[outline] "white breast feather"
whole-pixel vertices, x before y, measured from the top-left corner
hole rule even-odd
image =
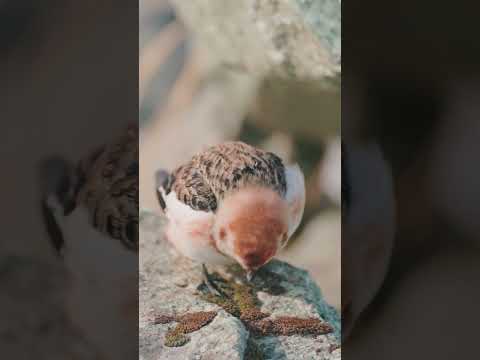
[[[120,241],[112,238],[98,231],[90,225],[87,208],[80,207],[68,216],[56,212],[55,216],[65,238],[64,261],[72,277],[72,284],[68,299],[68,307],[72,320],[100,349],[113,358],[120,359],[130,359],[134,353],[135,349],[130,347],[133,334],[129,326],[135,324],[136,319],[132,316],[136,299],[138,295],[138,258],[136,253],[125,248]]]
[[[210,212],[195,210],[177,199],[176,193],[172,191],[166,196],[163,188],[159,188],[166,203],[166,215],[169,221],[167,232],[167,238],[175,247],[179,252],[193,260],[200,262],[211,264],[225,265],[231,263],[232,260],[222,255],[211,245],[210,240],[211,230],[214,224],[215,214]],[[194,235],[191,233],[194,228],[200,230]]]
[[[288,236],[290,237],[296,230],[300,224],[303,216],[305,204],[305,182],[303,173],[297,163],[293,165],[289,165],[285,167],[287,190],[285,197],[288,204],[289,212]]]
[[[203,211],[195,210],[190,207],[179,200],[177,198],[175,191],[171,191],[167,196],[163,188],[158,189],[161,191],[166,204],[166,215],[169,220],[175,223],[179,224],[186,223],[194,221],[200,221],[204,220],[211,219],[214,213]]]

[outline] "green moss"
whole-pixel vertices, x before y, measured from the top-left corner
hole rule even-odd
[[[256,298],[251,287],[245,285],[235,284],[233,286],[233,300],[239,308],[241,313],[256,308],[257,304]]]
[[[189,339],[185,334],[181,325],[177,325],[174,329],[168,331],[165,337],[165,346],[170,347],[179,347],[184,345],[189,342]]]
[[[333,331],[333,328],[327,323],[319,319],[315,318],[280,317],[275,319],[263,319],[261,320],[248,322],[248,327],[254,334],[262,336],[276,335],[277,336],[308,335],[318,335],[327,334]]]
[[[182,328],[185,333],[190,333],[198,330],[210,323],[215,317],[217,313],[213,311],[207,312],[200,312],[188,313],[184,315],[177,317],[177,321],[180,321]]]
[[[234,282],[229,283],[220,278],[216,278],[216,284],[221,287],[227,297],[221,297],[208,293],[201,294],[202,299],[215,304],[223,308],[227,312],[236,317],[246,321],[258,320],[269,316],[269,314],[262,313],[258,306],[258,301],[254,289],[247,285],[234,283]]]
[[[262,319],[266,317],[270,316],[270,314],[263,313],[258,306],[258,301],[254,289],[248,286],[244,285],[235,284],[234,287],[233,300],[239,308],[240,314],[240,319],[244,321],[250,321]]]
[[[200,296],[205,300],[221,307],[226,311],[241,320],[250,331],[256,335],[262,336],[275,335],[291,336],[292,335],[313,335],[326,334],[334,331],[328,323],[316,318],[281,317],[274,319],[269,319],[270,314],[261,311],[258,302],[255,289],[251,286],[243,284],[238,284],[234,282],[228,282],[223,278],[216,276],[215,280],[217,284],[227,296],[221,297],[208,293]],[[264,273],[265,277],[269,279],[269,285],[277,286],[281,279],[277,274],[271,273]]]
[[[262,312],[259,306],[255,288],[251,286],[228,281],[216,275],[216,284],[221,287],[226,296],[222,297],[207,293],[200,293],[202,299],[219,306],[232,315],[240,319],[251,333],[257,336],[271,336],[312,335],[325,334],[333,331],[332,327],[327,323],[319,319],[313,318],[280,317],[275,319],[269,318],[270,314]],[[210,312],[200,312],[188,313],[178,316],[161,314],[155,318],[154,323],[159,324],[166,324],[172,322],[179,323],[167,332],[165,339],[165,346],[172,347],[181,347],[190,341],[186,334],[196,331],[211,322],[217,313],[212,311]],[[246,360],[263,360],[262,352],[250,336],[245,356]]]
[[[196,312],[192,313],[189,313],[179,316],[166,315],[162,314],[155,317],[154,324],[166,324],[174,321],[179,323],[173,328],[168,331],[165,337],[165,346],[172,347],[179,347],[188,343],[189,339],[185,334],[191,333],[200,329],[210,323],[214,319],[217,314],[216,312]]]
[[[230,314],[236,317],[240,317],[240,311],[236,303],[229,298],[225,298],[221,297],[211,294],[203,294],[202,293],[201,298],[208,302],[218,305]]]

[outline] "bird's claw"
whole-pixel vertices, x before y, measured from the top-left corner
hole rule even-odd
[[[216,296],[221,297],[227,297],[227,296],[224,291],[222,291],[220,287],[215,283],[215,281],[209,273],[205,265],[203,264],[202,263],[202,267],[203,283],[207,288],[210,293]]]

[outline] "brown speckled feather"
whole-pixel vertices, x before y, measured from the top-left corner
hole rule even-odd
[[[177,168],[163,186],[167,195],[172,189],[176,193],[178,200],[188,205],[195,210],[210,211],[216,212],[219,203],[226,194],[248,185],[266,186],[277,192],[283,197],[286,192],[285,168],[281,159],[274,154],[253,147],[242,142],[229,142],[213,146],[196,155],[187,163]]]
[[[92,225],[99,230],[108,234],[112,237],[121,241],[128,248],[138,252],[138,127],[132,124],[122,136],[112,143],[101,147],[92,152],[80,162],[77,171],[78,179],[76,197],[76,205],[82,204],[87,207],[91,215]]]

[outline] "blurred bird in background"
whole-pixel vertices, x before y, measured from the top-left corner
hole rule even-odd
[[[470,357],[477,352],[475,336],[479,320],[477,309],[480,296],[476,282],[479,276],[478,227],[479,198],[478,193],[478,142],[479,92],[478,61],[480,53],[477,46],[471,46],[471,29],[478,22],[471,7],[465,2],[454,7],[434,2],[390,4],[374,0],[368,4],[353,4],[342,9],[342,25],[345,30],[342,44],[347,55],[343,58],[346,70],[342,98],[342,135],[358,124],[360,132],[367,134],[378,144],[391,173],[395,202],[395,236],[386,276],[372,300],[357,319],[343,347],[343,356],[358,359],[403,359],[407,357],[444,359]],[[452,333],[445,329],[460,329],[463,335],[450,342]],[[342,266],[355,267],[355,261],[344,257],[342,248]],[[424,16],[436,5],[436,17]],[[373,12],[389,14],[383,17],[371,16]],[[352,281],[349,273],[345,272],[345,283]],[[368,196],[380,196],[375,189]],[[341,243],[349,240],[344,236]]]
[[[68,162],[79,160],[95,147],[125,132],[125,125],[138,115],[137,92],[138,77],[136,71],[124,71],[134,68],[138,63],[137,2],[119,3],[108,1],[27,1],[1,0],[0,5],[0,20],[2,24],[0,52],[0,72],[3,86],[1,96],[3,115],[10,120],[4,124],[1,155],[3,165],[8,171],[1,193],[9,215],[2,225],[5,241],[0,245],[2,265],[11,253],[18,257],[18,265],[32,261],[54,269],[53,276],[41,266],[30,270],[33,274],[9,280],[18,291],[9,294],[8,286],[4,295],[12,302],[2,305],[3,331],[12,335],[1,339],[2,355],[14,358],[91,358],[79,344],[83,342],[86,348],[98,347],[104,358],[135,358],[138,345],[136,330],[138,313],[138,266],[135,234],[138,205],[130,199],[137,199],[138,190],[130,192],[128,182],[138,177],[138,166],[124,167],[131,160],[124,154],[136,150],[131,156],[138,160],[138,132],[131,141],[122,140],[84,159],[81,171]],[[39,164],[52,153],[62,155],[43,164],[39,180]],[[124,150],[115,150],[115,145],[128,144]],[[55,292],[43,283],[55,283]],[[8,271],[4,278],[8,285]],[[126,175],[135,170],[137,175]]]
[[[136,335],[136,320],[138,316],[138,127],[133,123],[120,138],[96,149],[79,162],[78,166],[73,166],[61,157],[50,157],[41,164],[40,173],[40,180],[42,187],[42,211],[47,229],[50,235],[53,248],[63,260],[71,278],[71,288],[68,294],[68,310],[73,322],[99,349],[101,354],[113,359],[131,359],[137,351],[137,346],[128,347],[132,342],[127,340]]]

